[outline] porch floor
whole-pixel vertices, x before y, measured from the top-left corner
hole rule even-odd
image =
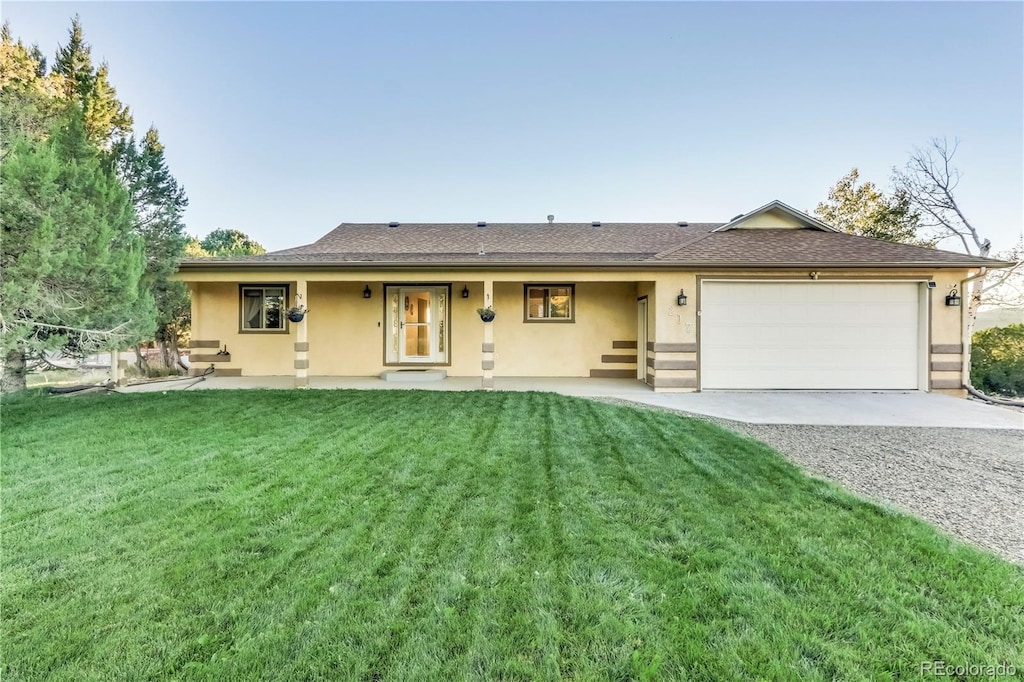
[[[575,396],[608,396],[625,397],[629,395],[654,394],[650,387],[634,379],[566,378],[532,377],[496,377],[494,389],[501,391],[543,391]],[[339,377],[313,376],[309,379],[309,389],[416,390],[461,391],[482,390],[480,377],[447,377],[440,381],[422,382],[385,381],[377,377]],[[219,377],[213,376],[195,386],[190,390],[207,389],[243,389],[260,388],[287,389],[294,388],[295,380],[294,376],[263,376]]]

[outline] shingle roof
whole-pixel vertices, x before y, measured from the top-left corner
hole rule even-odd
[[[971,262],[994,264],[999,261],[978,258],[959,253],[913,245],[888,242],[861,236],[810,229],[738,229],[725,232],[715,232],[682,245],[672,250],[658,254],[655,258],[660,261],[735,264],[817,263],[826,264],[835,262],[872,264],[879,263],[892,264],[915,263],[938,264],[960,264]]]
[[[603,223],[598,226],[587,223],[490,223],[486,225],[445,223],[373,224],[343,223],[314,243],[257,256],[189,260],[182,263],[182,268],[255,265],[279,266],[403,264],[450,266],[575,264],[580,266],[677,267],[715,265],[725,267],[759,266],[842,265],[1006,266],[1000,261],[951,252],[814,229],[737,229],[714,233],[723,223],[703,223],[680,226],[674,223]]]
[[[489,253],[558,254],[568,253],[583,254],[655,253],[679,244],[687,235],[704,234],[718,224],[697,224],[683,227],[670,223],[602,223],[599,227],[588,223],[490,223],[482,227],[472,224],[437,223],[388,225],[343,223],[312,244],[276,252],[274,254],[327,254],[350,253],[399,254],[477,254],[481,251]]]

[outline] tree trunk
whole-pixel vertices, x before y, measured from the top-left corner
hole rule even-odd
[[[971,384],[970,371],[973,337],[977,314],[982,301],[981,293],[987,276],[983,275],[977,279],[964,284],[968,288],[961,292],[962,300],[967,306],[965,325],[965,338],[966,342],[963,349],[962,361],[966,369],[965,373],[969,380],[965,383]]]
[[[4,359],[2,377],[0,377],[0,392],[5,393],[11,393],[22,390],[26,388],[26,360],[23,348],[9,350]]]
[[[184,364],[181,360],[178,344],[178,336],[175,324],[168,324],[158,330],[156,338],[157,344],[162,356],[165,367],[169,369],[185,368]]]
[[[136,358],[136,366],[143,377],[149,376],[150,367],[147,358],[145,354],[145,350],[142,344],[136,344],[135,348]]]

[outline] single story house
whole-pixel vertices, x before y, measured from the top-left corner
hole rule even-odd
[[[961,393],[964,385],[964,284],[983,269],[1008,265],[996,260],[845,234],[777,200],[725,223],[549,223],[342,224],[312,244],[255,256],[183,260],[177,277],[189,284],[192,298],[192,369],[215,367],[219,375],[294,375],[297,386],[307,385],[309,376],[374,376],[393,370],[439,368],[451,376],[480,377],[482,388],[493,388],[496,377],[622,377],[644,382],[657,392],[732,389],[901,389]],[[296,303],[310,310],[301,323],[289,321],[285,311]],[[477,310],[490,307],[496,312],[492,322],[483,322]]]

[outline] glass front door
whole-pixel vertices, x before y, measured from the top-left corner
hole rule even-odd
[[[417,287],[396,287],[388,287],[388,303],[389,331],[387,359],[389,363],[410,364],[438,364],[447,362],[447,303],[448,287],[425,286]]]

